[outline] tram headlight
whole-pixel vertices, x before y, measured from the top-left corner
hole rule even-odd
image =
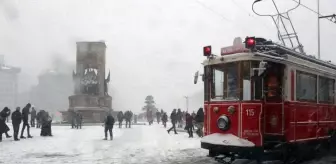
[[[226,115],[222,115],[222,116],[218,118],[217,123],[218,128],[225,131],[226,129],[227,131],[230,127],[230,120]]]

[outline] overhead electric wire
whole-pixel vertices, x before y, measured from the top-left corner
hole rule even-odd
[[[233,20],[231,20],[221,14],[207,6],[203,3],[197,0],[194,1],[206,9],[212,12],[217,15],[223,19],[232,23],[234,23]]]
[[[237,25],[237,27],[241,29],[243,31],[249,31],[252,30],[244,27],[245,26],[238,25],[232,20],[226,17],[220,13],[214,10],[203,3],[201,1],[197,0],[192,0],[194,1],[204,8],[210,11],[220,17],[224,20],[233,24]],[[263,25],[265,26],[269,28],[271,27],[269,27],[264,24]]]
[[[263,22],[258,19],[251,14],[250,12],[240,5],[234,0],[231,0],[236,6],[242,10],[244,10],[244,12],[245,12],[251,17],[258,21],[263,25],[268,28],[271,29],[271,27],[270,27]]]
[[[297,3],[299,3],[299,5],[307,9],[307,10],[311,10],[310,11],[315,13],[316,14],[321,17],[322,16],[324,15],[322,15],[316,11],[301,3],[297,2],[297,0],[291,0]],[[329,19],[326,19],[333,23],[335,23],[333,20]]]

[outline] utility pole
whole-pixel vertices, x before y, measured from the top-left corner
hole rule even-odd
[[[184,96],[184,98],[186,99],[186,103],[187,113],[188,111],[188,103],[189,97],[188,96]]]
[[[317,0],[317,9],[318,15],[317,13],[318,17],[318,59],[320,59],[320,8],[319,3],[320,5],[320,0]]]
[[[318,23],[318,59],[320,59],[320,19],[327,19],[332,22],[336,24],[336,14],[329,15],[325,16],[320,15],[320,0],[317,0],[317,7]]]

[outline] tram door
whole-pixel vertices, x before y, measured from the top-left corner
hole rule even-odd
[[[284,88],[284,70],[285,66],[283,64],[268,62],[267,67],[264,73],[263,78],[264,83],[263,84],[263,92],[264,90],[263,97],[264,125],[264,132],[265,136],[264,138],[264,142],[268,142],[274,143],[274,141],[281,140],[284,134],[284,98],[283,94]]]

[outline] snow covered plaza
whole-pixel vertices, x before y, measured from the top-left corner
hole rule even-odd
[[[67,163],[72,164],[220,164],[207,156],[208,152],[200,147],[200,138],[196,137],[192,138],[188,138],[188,133],[179,131],[177,135],[170,133],[169,135],[164,127],[155,123],[151,126],[145,125],[133,125],[132,128],[117,128],[113,128],[114,140],[102,140],[104,137],[103,126],[83,126],[83,129],[72,129],[68,126],[52,126],[53,137],[39,137],[40,129],[31,128],[32,139],[22,139],[18,142],[13,141],[13,137],[8,139],[4,137],[0,145],[0,164],[63,164]],[[318,161],[312,161],[307,164],[329,164],[334,162],[335,158],[328,157]],[[245,164],[244,161],[236,161],[235,164]],[[8,133],[12,136],[12,130]],[[168,127],[172,126],[168,123]]]
[[[114,140],[110,141],[101,140],[104,138],[104,130],[102,126],[83,126],[83,129],[72,129],[68,126],[52,126],[53,137],[39,137],[40,129],[31,128],[32,139],[22,139],[18,142],[13,141],[13,137],[8,139],[4,137],[0,145],[0,163],[7,164],[17,164],[21,163],[30,164],[61,164],[65,163],[88,164],[126,164],[130,163],[144,164],[151,163],[156,164],[181,163],[211,163],[217,163],[206,156],[208,152],[200,148],[200,138],[197,137],[190,139],[186,132],[181,132],[177,135],[172,133],[168,134],[165,128],[161,125],[154,124],[153,126],[143,125],[135,125],[129,129],[124,128],[120,129],[116,127],[113,130],[114,136]],[[8,134],[12,135],[12,126],[11,130]]]

